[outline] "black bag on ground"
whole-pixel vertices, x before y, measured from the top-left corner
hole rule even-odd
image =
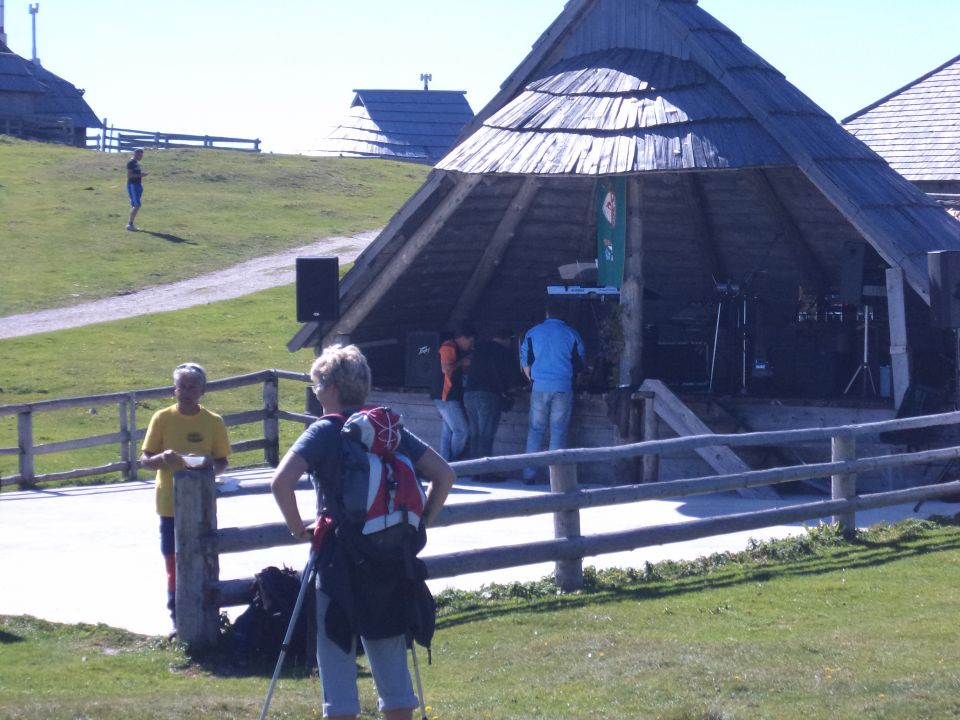
[[[281,649],[301,585],[300,573],[292,569],[270,566],[255,575],[254,591],[250,605],[236,620],[233,625],[232,649],[238,655],[253,659],[263,658],[275,660]],[[308,641],[315,625],[313,621],[315,601],[313,590],[308,587],[287,654],[293,662],[312,662],[311,651],[314,643]]]

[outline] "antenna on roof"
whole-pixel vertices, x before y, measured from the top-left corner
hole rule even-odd
[[[0,43],[6,44],[7,38],[6,34],[4,30],[4,0],[0,0]]]
[[[39,3],[31,3],[29,6],[29,10],[32,22],[32,62],[38,65],[41,64],[37,56],[36,29],[36,18],[39,8]]]
[[[432,79],[432,74],[420,74],[420,80],[424,82],[423,89],[425,90],[429,90],[428,84]]]

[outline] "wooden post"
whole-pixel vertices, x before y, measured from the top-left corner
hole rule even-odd
[[[619,385],[636,388],[643,379],[642,357],[643,335],[643,307],[642,302],[644,282],[643,277],[643,205],[642,196],[643,186],[639,176],[632,176],[628,179],[626,188],[627,202],[627,219],[624,276],[620,294],[621,312],[621,322],[624,339],[624,348],[620,358]]]
[[[639,391],[634,395],[640,398],[642,403],[642,441],[649,441],[657,440],[659,436],[659,430],[655,404],[655,393],[645,391]],[[649,453],[642,456],[642,483],[659,481],[659,454]]]
[[[904,283],[904,273],[900,267],[886,269],[887,304],[890,342],[891,369],[894,409],[899,408],[911,380],[909,347],[907,334]]]
[[[129,399],[123,399],[118,404],[119,430],[121,436],[119,456],[121,460],[127,462],[128,466],[124,473],[126,479],[130,480],[130,472],[132,468],[129,466],[130,458],[130,446],[132,442],[132,438],[129,429],[129,416],[127,406]]]
[[[831,495],[833,500],[853,498],[856,494],[856,484],[857,476],[855,473],[831,475]],[[852,436],[834,436],[831,440],[831,462],[837,462],[856,459],[856,439]],[[856,516],[854,512],[833,516],[833,522],[838,525],[844,537],[849,540],[854,538],[856,527]]]
[[[18,414],[18,433],[20,488],[25,489],[34,487],[34,465],[32,419],[32,412],[28,410]]]
[[[128,430],[130,434],[130,441],[127,459],[129,466],[127,474],[127,480],[134,481],[139,480],[139,465],[138,461],[139,455],[137,451],[136,438],[136,394],[131,392],[128,398],[127,405],[129,415],[128,426]]]
[[[561,560],[555,563],[555,572],[556,582],[562,591],[569,592],[579,589],[583,587],[583,569],[582,558],[567,560]],[[571,463],[564,465],[551,465],[549,469],[551,492],[562,493],[575,491],[578,485],[576,464]],[[580,516],[578,510],[555,512],[554,517],[555,538],[560,539],[580,538]]]
[[[174,504],[176,551],[176,587],[177,637],[193,650],[209,649],[216,645],[219,637],[219,605],[213,590],[219,580],[219,558],[214,540],[217,527],[215,477],[211,469],[177,471],[174,476]]]
[[[279,444],[279,421],[277,416],[278,406],[278,376],[273,372],[263,383],[263,407],[264,413],[263,428],[264,438],[267,444],[264,450],[264,462],[273,467],[277,467],[280,461]]]

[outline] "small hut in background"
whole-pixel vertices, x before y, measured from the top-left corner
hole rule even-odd
[[[374,157],[434,164],[448,152],[465,126],[475,117],[465,97],[465,91],[358,89],[347,113],[319,146],[317,154],[329,156],[354,157]]]
[[[469,318],[485,333],[509,324],[518,334],[541,319],[548,294],[565,300],[596,367],[613,362],[604,386],[578,398],[571,435],[582,445],[610,444],[624,433],[606,418],[619,386],[635,388],[646,378],[661,379],[703,417],[716,412],[727,431],[824,425],[891,417],[912,382],[943,386],[952,378],[949,338],[930,324],[927,252],[960,248],[960,227],[937,203],[893,170],[693,0],[571,0],[420,188],[356,262],[341,284],[339,320],[305,324],[288,345],[292,349],[348,338],[366,348],[379,384],[411,387],[411,354],[422,346],[423,331],[441,331]],[[566,270],[600,262],[605,253],[599,237],[605,209],[618,206],[620,277],[601,283],[570,279]],[[498,451],[522,452],[523,417],[513,427],[516,443],[498,445]]]
[[[98,128],[102,124],[83,97],[84,91],[42,67],[38,61],[28,60],[14,53],[0,41],[0,133],[31,139],[85,147],[87,128]]]
[[[891,167],[943,204],[960,220],[960,54],[942,65],[844,119],[842,123],[849,132],[864,142],[890,163]]]

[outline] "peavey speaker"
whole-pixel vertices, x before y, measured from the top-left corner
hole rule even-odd
[[[840,268],[841,272],[839,298],[844,305],[850,305],[859,307],[862,303],[864,265],[865,243],[860,242],[846,241],[841,248]]]
[[[430,389],[436,380],[436,376],[439,371],[439,334],[435,332],[429,332],[413,331],[406,334],[405,379],[405,387]]]
[[[298,322],[333,321],[339,319],[339,270],[337,257],[301,257],[296,259],[296,318]]]
[[[934,326],[947,329],[960,328],[960,251],[952,250],[928,252],[929,295]]]

